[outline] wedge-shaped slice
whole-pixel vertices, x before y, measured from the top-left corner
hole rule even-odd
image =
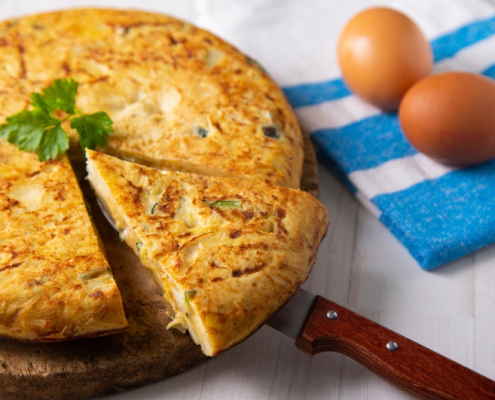
[[[264,183],[241,179],[208,177],[178,172],[160,171],[87,150],[89,180],[103,205],[111,215],[121,236],[134,250],[164,290],[165,299],[172,305],[175,315],[169,327],[186,328],[196,343],[200,344],[206,355],[214,355],[243,340],[258,328],[294,294],[307,277],[316,255],[319,244],[328,227],[327,214],[324,206],[307,193],[292,189],[270,186]]]
[[[54,341],[105,334],[126,329],[127,325],[120,295],[109,266],[99,247],[99,243],[86,209],[83,198],[69,162],[65,159],[40,163],[36,154],[22,152],[12,145],[4,143],[0,140],[0,336],[31,341]]]

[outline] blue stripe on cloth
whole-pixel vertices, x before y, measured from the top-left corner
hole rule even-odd
[[[429,270],[495,242],[495,185],[493,184],[495,176],[495,160],[480,165],[452,172],[437,179],[420,183],[400,192],[375,196],[372,200],[382,212],[381,220],[404,245],[423,268]]]
[[[493,79],[495,79],[495,64],[494,64],[483,71],[482,74]]]
[[[431,44],[434,56],[434,62],[436,62],[454,56],[457,52],[494,34],[495,32],[495,16],[487,19],[475,22],[471,24],[462,27],[452,32],[438,38],[432,41]]]
[[[334,80],[308,84],[303,84],[295,86],[282,88],[285,94],[292,107],[296,108],[301,107],[320,104],[327,101],[340,99],[352,94],[345,84],[343,79],[339,78]]]
[[[354,171],[375,167],[389,160],[418,153],[406,140],[401,130],[396,114],[379,114],[339,128],[327,128],[316,131],[311,134],[312,140],[325,152],[335,160],[341,169],[348,174]]]
[[[436,39],[431,42],[435,62],[451,57],[464,48],[495,34],[495,16],[491,18],[469,24]],[[341,77],[333,80],[314,83],[303,84],[282,88],[293,108],[316,105],[325,102],[340,99],[351,94]]]

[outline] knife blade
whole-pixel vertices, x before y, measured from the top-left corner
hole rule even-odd
[[[268,321],[268,325],[294,339],[298,349],[311,356],[324,351],[338,352],[350,357],[394,386],[414,396],[424,399],[495,399],[495,382],[405,337],[400,335],[321,296],[316,296],[300,288],[295,296]]]
[[[300,288],[292,298],[275,314],[268,320],[266,324],[275,329],[283,333],[287,336],[295,340],[296,340],[300,333],[307,318],[316,297],[316,296],[305,290]]]
[[[268,325],[295,340],[295,344],[298,349],[311,356],[324,351],[332,351],[341,353],[350,357],[391,384],[412,395],[424,399],[495,399],[495,382],[427,348],[349,310],[323,297],[314,295],[300,288],[290,300],[267,321]],[[97,200],[102,212],[110,224],[115,228],[115,222],[104,206]]]

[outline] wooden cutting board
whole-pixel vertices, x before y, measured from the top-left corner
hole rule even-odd
[[[81,179],[81,187],[91,206],[94,221],[106,249],[106,254],[121,293],[130,328],[127,332],[100,338],[83,339],[59,343],[20,343],[0,338],[0,400],[44,399],[57,400],[68,399],[75,400],[124,391],[172,376],[195,366],[207,360],[198,346],[193,343],[189,336],[166,328],[169,321],[166,313],[169,309],[162,296],[160,289],[132,251],[125,243],[121,242],[117,233],[104,218],[86,181]],[[318,174],[316,158],[310,139],[305,134],[305,162],[301,188],[318,197]],[[83,175],[83,166],[75,166],[75,170]]]

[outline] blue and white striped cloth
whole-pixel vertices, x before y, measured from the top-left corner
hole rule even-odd
[[[382,221],[403,244],[424,269],[432,269],[489,244],[495,242],[495,161],[464,169],[450,168],[437,163],[418,152],[408,143],[401,131],[396,114],[386,114],[366,104],[351,94],[341,79],[287,87],[283,90],[302,121],[311,127],[311,137],[317,146],[319,159],[339,174],[365,206]],[[435,62],[434,73],[449,70],[475,71],[495,79],[495,17],[470,23],[431,41]]]
[[[396,116],[382,113],[350,93],[341,78],[336,57],[336,45],[338,36],[346,22],[358,11],[376,5],[388,5],[406,13],[418,24],[432,43],[435,61],[434,72],[457,70],[480,72],[495,79],[495,5],[486,0],[436,0],[422,1],[400,0],[348,0],[344,1],[313,0],[308,4],[299,0],[221,0],[205,1],[197,23],[222,36],[259,61],[284,88],[287,97],[295,109],[302,126],[311,136],[318,149],[319,159],[338,173],[364,205],[385,224],[404,245],[423,268],[431,269],[495,242],[495,161],[469,168],[457,170],[440,165],[414,150],[402,135]]]

